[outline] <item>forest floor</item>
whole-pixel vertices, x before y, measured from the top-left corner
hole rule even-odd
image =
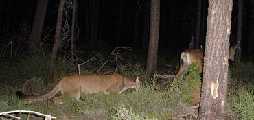
[[[142,86],[140,90],[136,91],[131,90],[119,95],[120,94],[115,94],[105,95],[100,93],[89,95],[83,95],[80,102],[69,98],[62,98],[63,104],[55,103],[60,99],[54,99],[49,101],[30,104],[26,104],[15,96],[15,91],[20,90],[34,94],[42,94],[51,89],[55,84],[51,83],[46,86],[45,82],[48,78],[48,56],[39,56],[12,58],[1,59],[0,64],[2,70],[0,70],[0,111],[21,110],[29,110],[36,111],[54,116],[62,120],[105,120],[109,119],[116,120],[168,120],[173,119],[178,120],[185,119],[190,120],[197,119],[198,108],[192,105],[192,96],[191,91],[195,88],[200,87],[201,76],[196,72],[189,72],[184,79],[192,79],[175,81],[171,78],[146,77],[144,69],[145,60],[139,58],[139,55],[128,58],[115,61],[115,56],[111,58],[99,53],[98,53],[85,57],[83,61],[88,63],[81,67],[81,74],[92,73],[101,73],[109,71],[116,71],[127,76],[136,76],[138,75],[142,77]],[[253,87],[254,75],[254,64],[251,62],[243,62],[236,66],[230,67],[229,92],[229,98],[227,103],[228,119],[254,119],[254,91]],[[173,75],[178,65],[177,59],[173,57],[171,58],[167,58],[159,59],[158,74],[167,75]],[[56,73],[59,78],[75,71],[77,69],[71,64],[70,64],[68,59],[58,59],[56,68],[58,72]],[[33,85],[24,88],[23,86],[28,81]],[[102,66],[105,62],[109,66],[104,65],[102,70]],[[33,117],[34,119],[39,119],[39,117]],[[27,116],[21,116],[26,119]],[[195,69],[195,65],[194,67],[189,69]],[[111,66],[117,66],[117,68]],[[127,60],[131,58],[132,60]]]

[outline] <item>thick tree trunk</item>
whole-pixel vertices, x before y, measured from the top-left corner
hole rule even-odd
[[[40,49],[41,34],[42,34],[44,23],[45,18],[47,10],[48,0],[37,0],[37,6],[36,11],[33,22],[32,32],[30,36],[30,42],[31,40],[30,49],[33,51],[31,52],[35,52]]]
[[[159,35],[160,11],[160,0],[151,0],[150,21],[150,36],[148,52],[147,63],[146,68],[147,74],[150,74],[156,70],[157,64],[157,57],[158,49]]]
[[[58,14],[57,18],[56,31],[55,36],[54,40],[55,39],[53,48],[51,57],[50,66],[50,71],[49,69],[50,73],[49,73],[50,75],[49,76],[50,78],[54,78],[55,66],[55,61],[57,54],[59,48],[61,44],[61,34],[62,26],[63,16],[63,12],[64,8],[65,0],[60,0],[59,6],[58,9]]]
[[[207,38],[205,50],[204,64],[203,77],[202,91],[201,98],[200,116],[200,120],[219,120],[223,119],[224,114],[225,110],[224,109],[226,101],[227,89],[228,69],[229,47],[229,39],[231,28],[231,14],[233,2],[232,0],[209,0],[208,18],[207,25]]]

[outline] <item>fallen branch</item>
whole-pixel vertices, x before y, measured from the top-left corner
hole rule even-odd
[[[50,115],[46,115],[39,112],[32,111],[28,110],[15,110],[11,111],[5,112],[0,112],[0,116],[2,116],[9,117],[14,119],[21,120],[21,118],[20,117],[16,117],[12,115],[9,114],[12,114],[17,113],[21,113],[30,114],[30,113],[35,115],[38,116],[46,118],[44,119],[47,120],[56,119],[56,117]]]

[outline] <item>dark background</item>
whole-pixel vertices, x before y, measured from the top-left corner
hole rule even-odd
[[[149,25],[150,0],[78,0],[78,22],[79,34],[77,35],[76,48],[79,50],[85,50],[90,49],[94,50],[107,49],[112,49],[117,46],[129,46],[142,51],[146,52],[148,47],[149,33],[148,34]],[[159,47],[159,53],[166,53],[177,54],[182,50],[188,48],[188,45],[191,39],[195,39],[195,30],[197,14],[197,1],[183,0],[161,0],[160,36]],[[29,35],[31,28],[36,7],[36,0],[0,0],[0,45],[2,46],[8,44],[10,40],[5,38],[16,36],[27,33]],[[242,41],[243,55],[247,57],[251,56],[254,51],[253,45],[254,33],[254,6],[254,0],[244,0],[243,19],[243,36]],[[52,43],[57,14],[58,2],[57,0],[49,0],[47,13],[45,21],[44,33],[49,33],[51,37],[43,42],[48,43]],[[231,44],[235,44],[236,32],[236,24],[237,20],[236,15],[236,8],[237,0],[234,0],[234,9],[232,15],[232,25]],[[202,6],[202,12],[204,25],[202,30],[205,34],[206,29],[207,1],[203,1]],[[13,39],[20,46],[27,48],[28,39],[21,40]],[[95,25],[97,29],[96,38],[93,38],[92,31]],[[203,35],[201,43],[204,45],[205,35]],[[97,11],[97,21],[93,20]],[[138,21],[136,25],[135,27],[135,21]]]

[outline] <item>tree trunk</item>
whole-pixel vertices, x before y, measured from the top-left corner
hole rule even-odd
[[[197,7],[198,5],[197,10],[197,14],[196,18],[197,16],[196,21],[196,28],[194,42],[194,46],[193,47],[197,49],[198,48],[200,48],[201,32],[200,33],[201,29],[201,18],[202,10],[201,12],[202,8],[202,0],[198,0],[198,2]]]
[[[149,36],[149,31],[150,23],[149,25],[150,20],[149,15],[150,17],[150,3],[146,1],[144,1],[145,3],[144,2],[143,14],[143,18],[142,18],[144,22],[143,23],[143,27],[142,27],[143,29],[142,34],[143,32],[142,36],[141,40],[142,38],[142,40],[141,44],[143,49],[147,49],[148,48]]]
[[[64,8],[65,0],[60,0],[59,6],[58,9],[58,14],[57,18],[56,31],[55,36],[54,40],[55,39],[53,48],[51,57],[50,66],[50,72],[49,75],[50,73],[49,77],[51,78],[54,78],[55,66],[55,61],[57,54],[59,48],[61,44],[61,34],[62,26],[63,16],[63,12]]]
[[[139,30],[139,7],[137,7],[135,13],[134,22],[133,26],[134,25],[133,29],[134,28],[133,32],[134,30],[133,37],[133,43],[135,46],[135,48],[138,48],[139,41],[138,43],[139,39],[138,40],[139,36],[139,33],[140,35]]]
[[[146,70],[148,75],[155,71],[157,66],[157,58],[158,48],[159,36],[159,32],[160,14],[160,0],[151,0],[150,20],[150,36],[148,52],[147,63]]]
[[[237,16],[237,38],[236,42],[237,40],[236,47],[236,54],[235,58],[237,59],[234,59],[238,62],[240,62],[241,54],[241,49],[242,33],[242,28],[243,18],[242,20],[243,12],[243,0],[238,0],[238,4],[236,5],[238,5]]]
[[[200,38],[201,38],[200,41],[200,45],[203,50],[204,48],[204,42],[206,38],[206,24],[207,26],[206,22],[207,16],[206,17],[207,13],[206,14],[207,6],[207,2],[209,2],[205,0],[204,2],[204,0],[200,3],[202,4],[201,7],[201,12],[202,10],[201,15],[201,22],[200,26],[201,24]]]
[[[71,36],[71,54],[73,62],[74,60],[74,48],[75,50],[74,45],[74,41],[76,41],[76,34],[77,36],[76,31],[76,27],[75,29],[76,25],[76,21],[77,15],[76,17],[77,11],[77,0],[73,0],[73,7],[72,16],[72,20],[71,33],[72,31]]]
[[[35,51],[40,50],[40,46],[41,36],[43,30],[44,22],[47,10],[48,0],[37,0],[37,5],[36,12],[34,17],[33,24],[32,32],[30,36],[30,42],[31,40],[30,48],[32,51],[33,52],[37,52]]]
[[[207,38],[205,50],[203,77],[202,91],[201,98],[200,116],[200,120],[219,120],[223,119],[224,114],[225,110],[224,109],[226,101],[227,91],[228,68],[229,48],[229,39],[231,28],[231,14],[232,10],[233,2],[232,0],[209,0],[209,4],[207,24]]]
[[[91,5],[92,9],[91,7],[92,10],[90,15],[91,17],[90,23],[91,25],[90,30],[91,30],[90,34],[91,33],[90,45],[92,48],[96,48],[98,45],[98,39],[99,31],[98,33],[99,25],[99,2],[101,1],[97,0],[91,0],[90,3],[91,1]]]
[[[116,34],[115,45],[118,46],[119,46],[120,42],[121,44],[122,35],[123,21],[124,7],[124,0],[119,0],[119,7],[118,16],[117,29]]]

